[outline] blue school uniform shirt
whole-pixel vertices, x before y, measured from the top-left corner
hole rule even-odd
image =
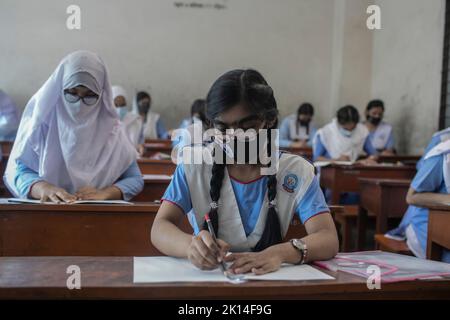
[[[178,135],[180,136],[175,137],[176,139],[172,141],[172,147],[179,145],[180,148],[188,144],[184,142],[184,139],[183,135]],[[186,118],[182,120],[178,129],[185,129],[189,127],[189,126],[193,124],[192,118]],[[180,142],[182,142],[183,140],[183,143]]]
[[[394,149],[395,146],[393,132],[391,131],[390,133],[387,141],[383,148],[384,150],[389,149]],[[376,130],[369,132],[369,134],[368,138],[370,141],[373,146],[372,142],[374,139],[376,135]]]
[[[319,156],[320,156],[332,159],[328,151],[322,143],[320,135],[318,135],[315,140],[315,142],[313,148],[313,161],[316,161]],[[377,152],[373,146],[368,136],[365,141],[363,148],[364,151],[369,155],[375,155],[378,153]]]
[[[429,143],[425,149],[425,150],[422,157],[419,160],[416,165],[416,169],[419,170],[422,165],[424,161],[424,157],[428,154],[428,152],[432,149],[437,145],[442,142],[441,139],[442,134],[445,134],[443,133],[441,134],[440,134],[433,136]]]
[[[134,161],[126,171],[122,174],[114,185],[120,189],[123,196],[123,200],[128,201],[142,191],[144,184],[141,172],[136,161]],[[15,185],[21,198],[28,198],[30,194],[30,189],[34,183],[43,180],[39,177],[38,173],[27,167],[22,162],[18,161],[17,164],[17,169],[15,179]]]
[[[290,122],[293,119],[289,116],[282,120],[279,130],[279,146],[282,148],[288,148],[294,140],[290,137]],[[313,139],[317,131],[317,129],[314,124],[310,123],[309,132],[309,139],[307,143],[308,146],[312,147]]]
[[[247,236],[253,231],[256,225],[267,188],[267,176],[263,176],[256,180],[249,182],[241,182],[235,179],[230,176],[231,182],[244,229]],[[197,234],[201,231],[202,226],[198,226],[191,210],[193,209],[187,181],[185,175],[183,163],[177,166],[177,167],[171,182],[164,194],[162,201],[168,201],[178,206],[188,217],[194,228],[194,233]],[[303,224],[312,217],[318,214],[330,212],[316,177],[315,176],[307,191],[297,206],[295,211],[298,215]]]
[[[426,192],[447,194],[447,190],[445,186],[443,171],[444,154],[439,156],[435,156],[424,160],[419,170],[416,174],[410,186],[417,192],[421,193]],[[428,221],[428,209],[411,205],[410,204],[398,228],[395,229],[388,232],[388,234],[398,236],[404,237],[406,229],[409,225],[411,225],[424,252],[426,252],[427,243]],[[446,262],[450,263],[450,250],[444,250],[442,260]]]

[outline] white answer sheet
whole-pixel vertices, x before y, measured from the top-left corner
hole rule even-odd
[[[182,259],[163,256],[158,256],[154,257],[134,257],[134,262],[133,283],[152,283],[175,282],[226,282],[230,281],[221,271],[219,268],[209,271],[204,271],[197,268],[186,259]],[[259,276],[251,274],[246,274],[245,280],[283,280],[290,281],[313,280],[332,280],[334,278],[325,273],[318,270],[308,265],[289,265],[285,264],[278,271]]]

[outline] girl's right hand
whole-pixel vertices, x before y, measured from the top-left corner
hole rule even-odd
[[[335,160],[338,161],[349,161],[351,160],[349,156],[345,155],[341,155],[340,157]]]
[[[202,230],[197,236],[193,236],[190,244],[188,250],[187,256],[191,263],[197,267],[202,270],[211,270],[216,268],[223,259],[230,248],[230,245],[223,241],[218,238],[216,243],[210,234],[207,230]]]
[[[45,181],[41,181],[36,183],[32,186],[31,193],[32,197],[35,198],[40,199],[41,202],[45,202],[49,200],[55,203],[59,203],[63,202],[66,203],[70,203],[75,201],[78,199],[74,195],[70,194],[63,189],[55,186]]]

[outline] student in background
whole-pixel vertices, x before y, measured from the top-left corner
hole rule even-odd
[[[423,206],[430,206],[438,204],[446,205],[450,204],[450,140],[446,140],[432,148],[424,157],[423,162],[412,182],[407,195],[408,209],[403,218],[398,228],[392,230],[385,235],[389,237],[402,240],[406,239],[408,247],[417,257],[426,258],[427,235],[428,225],[428,210]],[[443,250],[442,261],[450,263],[450,250]]]
[[[129,200],[141,191],[143,187],[142,176],[136,162],[136,152],[123,131],[113,102],[107,68],[98,55],[87,51],[77,51],[64,58],[50,77],[31,99],[25,108],[16,139],[5,171],[5,182],[12,193],[17,197],[39,199],[43,201],[62,202],[69,203],[76,200],[105,200],[120,199]]]
[[[142,118],[138,115],[129,111],[131,111],[127,104],[127,99],[126,92],[123,87],[119,86],[113,86],[112,88],[113,100],[119,117],[122,122],[125,132],[130,141],[138,150],[143,149],[140,146],[139,141],[142,130],[143,123]]]
[[[139,114],[144,120],[143,128],[140,140],[140,143],[144,143],[145,139],[170,139],[168,132],[167,132],[159,114],[150,110],[152,102],[151,96],[147,92],[141,91],[136,94],[134,112]]]
[[[285,148],[289,147],[294,148],[298,148],[310,146],[311,148],[312,144],[313,138],[316,132],[316,128],[312,121],[314,114],[314,110],[313,106],[309,103],[304,103],[298,107],[297,114],[293,114],[285,118],[282,122],[280,126],[280,147]]]
[[[379,100],[373,100],[368,103],[365,114],[366,114],[366,120],[364,123],[369,131],[369,138],[373,147],[376,149],[379,154],[384,155],[395,155],[395,147],[393,135],[393,130],[392,126],[382,121],[385,109],[383,101]]]
[[[20,120],[19,114],[15,104],[7,94],[0,90],[0,141],[14,141]]]
[[[444,129],[433,134],[433,135],[430,141],[426,147],[423,155],[417,163],[416,166],[417,170],[419,170],[424,160],[424,156],[433,148],[440,143],[450,139],[450,127],[445,129]]]
[[[180,149],[187,145],[190,145],[194,143],[203,143],[203,135],[204,131],[210,127],[208,119],[206,117],[206,101],[203,99],[198,99],[194,101],[191,107],[191,117],[185,119],[181,122],[180,126],[172,138],[173,142],[173,147],[177,146]]]
[[[262,274],[276,270],[284,263],[301,263],[332,258],[338,251],[338,242],[335,227],[312,165],[300,156],[284,153],[277,153],[279,164],[277,172],[270,175],[261,175],[263,166],[256,156],[245,152],[245,162],[226,164],[221,162],[194,164],[182,163],[178,165],[173,178],[163,197],[163,201],[152,226],[151,238],[154,245],[166,255],[187,258],[200,269],[215,269],[222,259],[231,263],[229,270],[234,273],[248,273]],[[224,74],[215,81],[207,95],[207,115],[217,132],[217,140],[229,129],[255,130],[276,128],[278,111],[272,89],[259,72],[252,70],[234,70]],[[282,242],[295,213],[305,225],[308,235],[301,239],[296,239],[291,242]],[[245,141],[235,140],[235,135],[226,136],[234,141],[228,144],[232,149],[230,159],[239,158]],[[196,235],[184,233],[178,226],[179,222],[192,210],[190,221]],[[215,152],[200,146],[192,148],[201,152],[211,152],[212,157],[225,152],[224,144],[214,141]],[[207,211],[219,240],[215,242],[203,221]],[[272,150],[269,138],[266,150]],[[227,250],[235,252],[225,257]],[[252,141],[257,140],[260,133],[255,135]]]
[[[313,143],[313,160],[316,161],[320,160],[325,161],[350,161],[355,162],[364,152],[369,156],[367,160],[360,162],[363,164],[370,164],[376,161],[376,156],[377,152],[372,145],[369,138],[369,131],[364,125],[359,123],[359,114],[357,109],[351,105],[347,105],[338,110],[336,118],[330,123],[318,130]]]

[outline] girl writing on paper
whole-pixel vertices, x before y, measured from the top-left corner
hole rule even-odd
[[[270,137],[277,126],[278,110],[272,89],[260,73],[254,70],[233,70],[222,75],[214,82],[207,96],[206,113],[214,128],[214,142],[206,146],[202,145],[192,147],[193,151],[199,150],[201,154],[210,155],[212,161],[203,161],[198,164],[186,162],[178,164],[175,174],[163,197],[163,201],[153,224],[151,235],[153,244],[166,255],[187,258],[197,267],[203,269],[215,269],[221,261],[231,262],[228,271],[238,274],[250,272],[261,274],[278,270],[282,263],[301,263],[332,258],[338,250],[338,242],[335,227],[312,165],[300,156],[277,152],[271,137],[264,139],[264,132]],[[308,234],[301,239],[283,242],[294,215],[298,215],[305,226]],[[260,154],[266,151],[273,156],[270,161],[278,163],[277,170],[269,171],[257,153],[250,152],[251,144],[259,141]],[[185,233],[177,227],[187,213],[195,235]],[[214,241],[203,218],[207,212],[219,240]],[[238,132],[250,132],[244,139]],[[234,253],[226,255],[228,250]]]
[[[63,202],[71,202],[77,200],[99,200],[130,199],[143,189],[143,180],[136,162],[137,152],[126,136],[120,124],[120,119],[114,107],[107,68],[98,55],[87,51],[77,51],[65,57],[50,77],[26,105],[15,142],[6,168],[5,179],[7,186],[16,197],[40,199],[44,201]]]
[[[380,155],[395,155],[395,148],[393,134],[393,130],[392,126],[383,121],[384,112],[385,110],[383,101],[379,100],[373,100],[368,103],[366,110],[366,120],[364,123],[369,131],[369,139],[372,145],[377,151]]]
[[[291,147],[294,148],[307,147],[307,146],[311,147],[312,145],[313,138],[317,130],[315,126],[312,122],[312,119],[314,115],[314,110],[313,106],[309,103],[304,103],[299,106],[296,114],[293,114],[285,118],[282,122],[280,126],[280,147],[285,148]]]
[[[142,118],[144,122],[142,129],[141,139],[140,143],[144,143],[146,139],[168,139],[169,135],[162,121],[160,114],[155,112],[151,110],[152,100],[150,95],[147,92],[141,91],[137,93],[135,100],[134,112],[139,114]]]

